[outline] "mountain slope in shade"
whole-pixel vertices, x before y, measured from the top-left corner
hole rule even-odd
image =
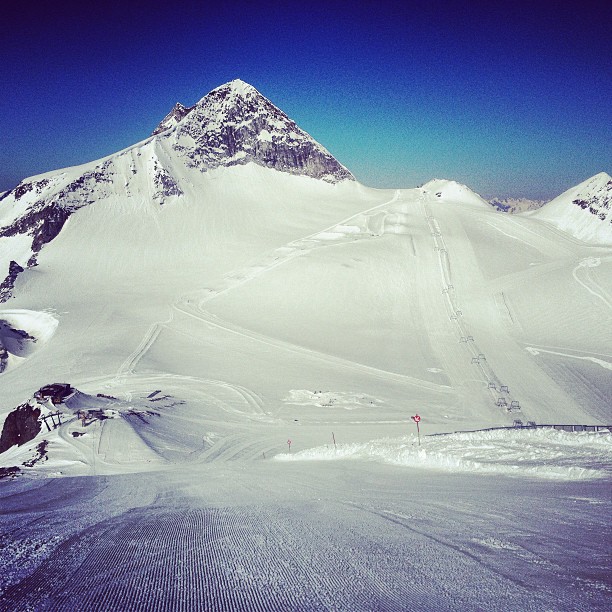
[[[125,150],[96,161],[79,166],[51,172],[25,180],[14,189],[0,196],[0,302],[9,299],[19,268],[26,269],[36,265],[38,255],[44,245],[55,239],[72,213],[81,208],[104,201],[121,201],[121,206],[133,206],[135,210],[169,204],[185,199],[185,195],[198,181],[197,177],[215,168],[244,165],[250,162],[283,173],[319,179],[330,184],[347,180],[354,182],[353,176],[318,143],[252,87],[242,81],[236,80],[213,90],[193,107],[187,108],[178,103],[157,127],[152,137]]]
[[[612,178],[606,172],[601,172],[558,196],[531,216],[548,222],[586,242],[596,244],[612,244]]]

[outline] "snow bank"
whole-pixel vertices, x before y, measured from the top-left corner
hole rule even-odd
[[[46,312],[18,309],[0,310],[0,348],[4,347],[8,353],[4,364],[4,372],[21,364],[52,337],[56,330],[59,323],[57,318]]]
[[[571,433],[553,430],[536,429],[532,430],[501,430],[453,434],[444,436],[423,437],[419,446],[416,436],[408,436],[375,440],[364,443],[338,445],[337,449],[328,446],[314,448],[296,453],[278,455],[275,459],[283,461],[359,459],[375,460],[400,466],[431,469],[454,472],[471,472],[552,479],[573,480],[612,477],[612,435],[599,433]]]

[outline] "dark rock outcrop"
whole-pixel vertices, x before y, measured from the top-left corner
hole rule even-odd
[[[353,175],[327,151],[285,114],[251,86],[238,79],[213,90],[198,102],[178,123],[176,128],[157,137],[169,140],[174,151],[187,165],[204,171],[221,166],[242,165],[251,162],[291,174],[307,176],[333,183],[345,180],[354,180]]]
[[[584,210],[588,210],[592,214],[598,217],[601,221],[605,221],[609,217],[612,224],[612,215],[609,214],[612,212],[612,180],[608,180],[601,188],[599,192],[593,193],[572,200],[572,204],[579,207]]]
[[[16,262],[12,260],[9,265],[8,274],[0,285],[0,302],[6,301],[10,296],[17,278],[20,273],[25,269]]]
[[[25,444],[35,438],[41,430],[41,422],[39,419],[41,413],[41,409],[31,406],[28,402],[19,406],[7,415],[0,437],[0,453],[4,452],[13,446]]]
[[[0,343],[0,373],[4,372],[7,366],[9,355],[9,354],[6,348],[3,344],[1,340]]]
[[[11,223],[0,229],[0,238],[26,234],[32,237],[32,254],[28,262],[28,267],[36,265],[37,256],[43,246],[57,237],[64,227],[71,214],[77,210],[109,195],[104,186],[112,183],[114,173],[112,160],[108,160],[93,169],[86,172],[47,198],[43,197],[29,205],[25,212]],[[51,182],[47,179],[21,184],[8,194],[15,202],[31,191],[38,194]],[[9,273],[0,286],[0,302],[4,302],[10,297],[14,284],[14,279],[11,284]]]
[[[192,111],[194,107],[184,107],[181,103],[177,102],[171,111],[166,115],[153,132],[152,135],[156,135],[173,127],[177,124],[187,115]]]

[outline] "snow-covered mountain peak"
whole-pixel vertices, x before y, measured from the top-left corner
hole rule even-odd
[[[228,94],[232,96],[246,97],[254,95],[261,95],[252,85],[240,79],[235,79],[214,89],[209,93],[217,92],[221,92],[227,95]]]
[[[441,179],[433,179],[422,186],[423,190],[443,201],[447,201],[455,203],[484,206],[488,207],[487,202],[475,192],[468,187],[453,180]]]
[[[345,179],[354,180],[350,172],[343,166],[324,148],[284,113],[254,88],[239,78],[214,89],[184,114],[176,124],[175,129],[163,134],[157,129],[158,137],[163,139],[163,146],[170,145],[173,156],[177,155],[189,167],[205,171],[221,166],[242,165],[251,162],[280,171],[298,175],[302,175],[335,183]]]
[[[612,177],[605,172],[600,172],[558,196],[533,214],[536,217],[551,223],[584,241],[599,244],[612,244]]]
[[[601,181],[605,181],[606,183],[612,180],[612,178],[608,173],[602,171],[602,172],[598,173],[589,179],[589,181],[594,181],[592,180]]]

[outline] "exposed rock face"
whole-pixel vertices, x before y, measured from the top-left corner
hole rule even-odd
[[[581,208],[596,216],[601,221],[606,221],[612,224],[612,178],[605,176],[610,180],[600,181],[596,180],[600,175],[597,176],[585,189],[572,200],[572,204]]]
[[[0,285],[0,302],[6,301],[10,296],[18,275],[25,270],[16,261],[11,260],[9,266],[8,274]],[[0,372],[2,371],[1,352],[0,353]]]
[[[500,212],[506,212],[512,214],[529,211],[536,210],[542,207],[546,202],[546,200],[531,200],[523,198],[507,198],[503,199],[496,198],[489,200],[489,203]]]
[[[168,139],[174,151],[190,166],[204,171],[221,166],[230,166],[252,162],[284,172],[320,179],[333,183],[347,179],[355,180],[351,173],[309,135],[298,127],[288,116],[270,102],[253,87],[238,79],[215,89],[203,98],[187,113],[174,130],[160,135],[159,138]]]
[[[0,373],[4,372],[6,368],[8,363],[9,355],[8,351],[1,341],[0,342]]]
[[[534,216],[551,223],[581,240],[594,244],[612,244],[612,177],[605,172],[601,172],[565,192],[535,212]]]
[[[36,342],[36,339],[23,330],[14,328],[7,321],[0,319],[0,374],[5,370],[8,362],[10,352],[14,353],[19,352],[23,349],[24,344],[28,341]]]
[[[40,388],[34,395],[34,399],[41,401],[50,400],[55,405],[63,403],[64,400],[76,392],[76,390],[67,383],[54,383]]]
[[[31,253],[27,263],[28,267],[36,265],[37,255],[44,246],[58,236],[71,214],[77,210],[109,195],[108,186],[113,183],[114,172],[112,160],[108,160],[85,172],[79,177],[60,188],[53,189],[53,181],[49,179],[22,183],[6,195],[4,206],[11,200],[17,205],[27,194],[35,200],[28,205],[24,213],[0,229],[0,238],[27,234],[32,237]],[[16,276],[11,279],[11,269],[0,286],[0,302],[4,302],[10,297]],[[40,194],[41,198],[35,198]]]
[[[153,195],[153,199],[158,205],[163,205],[167,198],[174,196],[179,196],[183,195],[183,191],[179,187],[177,182],[167,170],[156,160],[154,164],[153,181],[155,189]]]
[[[192,111],[194,107],[184,107],[181,103],[177,102],[171,111],[164,118],[153,132],[152,135],[156,135],[169,129],[176,125],[188,114]]]
[[[28,402],[19,406],[9,414],[6,418],[0,438],[0,453],[4,452],[15,445],[23,445],[36,437],[41,430],[41,423],[39,419],[42,410],[31,406]]]

